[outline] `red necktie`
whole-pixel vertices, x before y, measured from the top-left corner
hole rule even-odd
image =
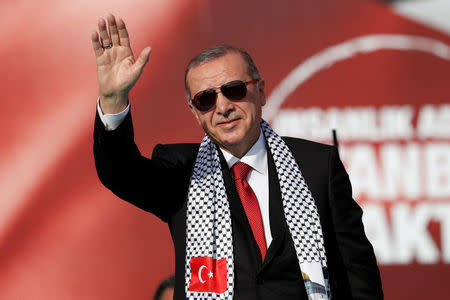
[[[232,170],[234,177],[236,188],[240,198],[246,214],[255,239],[259,247],[261,254],[263,262],[264,260],[267,248],[266,243],[263,224],[260,210],[259,206],[258,201],[254,192],[248,183],[246,178],[249,172],[252,168],[248,165],[241,162],[239,162],[233,165]]]

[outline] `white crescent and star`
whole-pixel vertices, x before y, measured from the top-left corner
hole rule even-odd
[[[203,280],[202,277],[201,278],[203,268],[209,269],[204,265],[203,265],[199,268],[198,275],[199,280],[202,284],[206,282],[206,280]],[[208,277],[211,278],[213,277],[213,273],[211,270],[208,274]]]

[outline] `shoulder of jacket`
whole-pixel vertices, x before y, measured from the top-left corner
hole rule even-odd
[[[170,151],[182,153],[187,153],[185,154],[196,152],[194,153],[198,152],[198,151],[200,144],[198,143],[176,143],[172,144],[159,144],[154,148],[159,147],[161,147],[166,149]]]
[[[200,144],[196,143],[178,143],[176,144],[158,144],[154,147],[153,151],[152,158],[166,161],[176,165],[190,165],[194,163],[197,156],[198,150]]]
[[[295,149],[297,151],[303,151],[307,152],[314,151],[314,152],[321,151],[328,151],[332,150],[336,148],[335,146],[321,143],[309,140],[298,138],[291,137],[287,137],[283,136],[282,138],[291,149]]]

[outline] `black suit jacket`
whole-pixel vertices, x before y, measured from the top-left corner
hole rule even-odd
[[[168,223],[175,247],[176,270],[175,272],[176,282],[174,299],[185,299],[185,292],[184,288],[187,192],[193,167],[199,147],[197,144],[156,145],[151,159],[142,157],[134,141],[131,117],[129,113],[123,123],[114,131],[106,131],[97,114],[94,133],[94,154],[98,175],[103,184],[121,198],[157,216]],[[313,196],[319,211],[328,263],[329,280],[333,299],[383,299],[381,281],[372,247],[366,237],[361,220],[362,210],[351,197],[351,186],[347,175],[334,147],[294,138],[284,138],[295,158]],[[269,247],[265,260],[261,264],[261,257],[237,193],[225,160],[221,156],[221,165],[230,206],[232,222],[235,275],[234,299],[307,299],[305,290],[291,236],[284,217],[279,185],[273,161],[269,151],[268,159],[269,173],[269,192],[270,224],[273,240]]]

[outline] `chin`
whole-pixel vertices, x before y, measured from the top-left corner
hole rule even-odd
[[[234,146],[240,144],[242,141],[242,139],[232,138],[228,139],[223,139],[219,140],[220,144],[221,144],[227,147]]]

